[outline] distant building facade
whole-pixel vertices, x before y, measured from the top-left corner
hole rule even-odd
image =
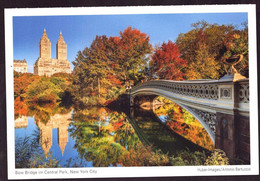
[[[14,71],[22,73],[27,73],[27,63],[25,59],[23,60],[14,60],[13,65]]]
[[[39,49],[39,57],[36,61],[34,65],[34,74],[40,76],[44,75],[46,76],[50,76],[56,73],[71,73],[71,69],[69,61],[67,59],[67,45],[64,40],[61,32],[60,35],[56,45],[56,59],[52,59],[51,56],[51,43],[48,37],[47,36],[45,28],[43,34],[43,35],[41,39],[40,38]]]

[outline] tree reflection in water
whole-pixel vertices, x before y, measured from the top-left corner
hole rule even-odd
[[[103,108],[92,108],[74,111],[72,126],[70,130],[72,137],[77,141],[75,146],[82,157],[84,157],[87,161],[92,162],[93,166],[146,166],[171,165],[171,156],[176,156],[181,153],[185,153],[189,154],[189,150],[193,152],[198,150],[203,152],[203,148],[198,146],[173,132],[159,121],[153,113],[149,111],[144,112],[136,110],[135,114],[113,111]]]
[[[92,161],[94,166],[116,166],[122,163],[123,158],[125,157],[128,151],[127,150],[136,145],[139,139],[134,133],[134,131],[130,124],[126,120],[126,116],[122,113],[112,112],[104,108],[93,108],[91,109],[87,109],[75,111],[73,117],[74,123],[71,123],[75,126],[70,130],[72,137],[76,139],[76,146],[80,154],[88,161]]]
[[[34,117],[34,122],[37,126],[35,129],[26,134],[26,133],[16,137],[15,142],[16,168],[41,167],[58,167],[58,161],[52,157],[52,153],[48,151],[51,147],[53,142],[52,134],[52,130],[57,127],[58,131],[58,141],[62,154],[68,141],[68,127],[70,123],[71,119],[71,108],[67,108],[54,103],[43,104],[29,103],[21,102],[19,98],[15,100],[15,105],[23,105],[21,106],[16,106],[15,117],[15,129],[23,128],[27,129],[28,123],[28,117]]]
[[[119,166],[153,166],[176,165],[202,165],[205,160],[205,151],[201,146],[207,149],[207,140],[206,133],[200,131],[204,129],[198,125],[193,118],[174,104],[165,104],[154,112],[150,111],[134,110],[132,113],[130,110],[120,111],[112,110],[101,107],[93,107],[81,109],[73,108],[73,114],[71,114],[72,107],[66,107],[55,104],[26,104],[16,100],[16,113],[15,128],[26,128],[28,125],[28,117],[34,117],[34,124],[37,129],[34,134],[30,132],[30,137],[16,138],[16,168],[41,167],[81,167],[92,166],[96,167]],[[54,139],[52,130],[57,128],[57,137],[58,143],[52,141]],[[65,148],[68,144],[70,139],[72,144],[69,153]],[[156,116],[164,119],[165,124]],[[63,155],[57,157],[57,153]],[[186,140],[191,137],[190,141]],[[50,150],[54,151],[53,155]],[[66,153],[65,157],[62,156]]]
[[[213,150],[214,149],[214,145],[208,134],[199,121],[198,121],[187,111],[178,105],[162,97],[157,97],[157,101],[163,102],[164,104],[158,108],[154,110],[154,113],[171,129],[175,132],[196,144],[209,150]]]

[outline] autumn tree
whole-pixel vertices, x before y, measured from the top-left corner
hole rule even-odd
[[[52,102],[61,101],[63,96],[64,96],[64,89],[65,91],[67,84],[66,86],[65,80],[59,77],[50,77],[52,78],[45,77],[41,77],[39,81],[35,81],[28,86],[26,91],[23,95],[25,99],[26,100],[32,102]]]
[[[177,43],[181,53],[181,58],[182,58],[188,61],[188,67],[186,70],[186,75],[187,79],[218,79],[226,73],[226,69],[223,56],[225,51],[224,42],[228,42],[230,35],[237,34],[243,34],[244,42],[247,42],[247,38],[246,33],[247,32],[246,28],[242,29],[238,29],[232,25],[226,25],[210,24],[204,21],[199,21],[199,22],[192,24],[193,29],[188,32],[184,34],[180,34],[175,42]]]
[[[120,32],[120,36],[112,38],[112,39],[116,45],[116,48],[114,52],[116,53],[116,60],[117,64],[119,64],[121,70],[119,74],[121,78],[122,81],[126,82],[130,80],[132,80],[136,83],[140,81],[143,77],[143,73],[147,64],[148,59],[148,55],[151,54],[152,48],[151,44],[149,42],[150,38],[146,33],[142,33],[141,31],[134,28],[128,27],[128,28],[123,31],[125,32]]]
[[[73,63],[75,67],[73,73],[72,80],[73,78],[73,90],[75,99],[87,104],[96,104],[103,105],[108,100],[114,99],[117,95],[121,94],[123,90],[123,86],[130,81],[137,82],[142,78],[142,73],[145,68],[147,60],[147,54],[151,52],[151,46],[149,43],[149,38],[145,33],[141,33],[139,30],[129,27],[124,32],[120,32],[120,36],[116,37],[96,36],[90,47],[86,47],[83,51],[79,51],[78,55]]]
[[[79,51],[75,61],[73,63],[75,67],[73,73],[73,78],[72,76],[73,84],[73,93],[76,99],[86,103],[95,104],[104,104],[106,97],[111,95],[111,91],[115,91],[119,88],[121,83],[117,77],[114,68],[115,68],[113,60],[110,59],[109,55],[111,55],[111,51],[108,47],[109,39],[105,36],[96,36],[95,40],[92,43],[90,47],[86,47],[83,51]]]
[[[15,73],[14,82],[14,97],[17,98],[19,96],[21,96],[21,99],[23,99],[23,95],[27,90],[28,86],[32,83],[39,80],[40,79],[39,76],[34,75],[30,73],[21,74],[21,73]],[[18,74],[20,75],[18,76],[17,76]]]
[[[152,59],[149,66],[151,70],[152,74],[154,74],[161,79],[174,80],[183,80],[184,78],[184,74],[183,69],[188,66],[187,65],[187,61],[179,57],[181,56],[180,52],[177,45],[171,41],[167,41],[169,42],[167,43],[164,42],[161,46],[156,49],[154,55],[153,53]]]
[[[247,22],[245,22],[242,29],[231,32],[226,36],[222,44],[222,49],[221,47],[219,57],[224,61],[229,58],[233,56],[243,55],[243,59],[242,60],[239,64],[235,65],[235,68],[243,75],[247,77],[249,77],[248,55],[248,29]]]

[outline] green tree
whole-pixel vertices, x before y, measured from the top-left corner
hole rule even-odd
[[[39,81],[35,81],[28,86],[28,89],[23,95],[27,101],[46,102],[53,102],[60,101],[62,98],[64,94],[64,90],[66,87],[65,82],[63,79],[59,78],[52,78],[42,77]]]
[[[73,78],[72,76],[73,84],[73,93],[76,99],[83,102],[87,104],[103,104],[107,98],[111,98],[112,94],[120,89],[120,82],[117,77],[114,69],[113,62],[109,57],[111,49],[107,48],[109,45],[108,38],[105,36],[96,36],[95,40],[92,43],[90,47],[86,47],[82,52],[80,50],[76,59],[73,63],[75,67],[73,73]]]

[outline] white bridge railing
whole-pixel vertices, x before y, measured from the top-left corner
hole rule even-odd
[[[216,105],[216,107],[221,108],[222,107],[226,109],[237,109],[242,112],[249,112],[249,79],[242,79],[235,82],[228,80],[205,80],[183,81],[159,80],[148,81],[137,85],[131,90],[130,94],[134,96],[134,95],[141,94],[150,90],[157,90],[157,92],[161,90],[165,92],[171,93],[171,95],[179,96],[183,98],[187,101],[194,102],[198,101],[202,103],[212,103]]]

